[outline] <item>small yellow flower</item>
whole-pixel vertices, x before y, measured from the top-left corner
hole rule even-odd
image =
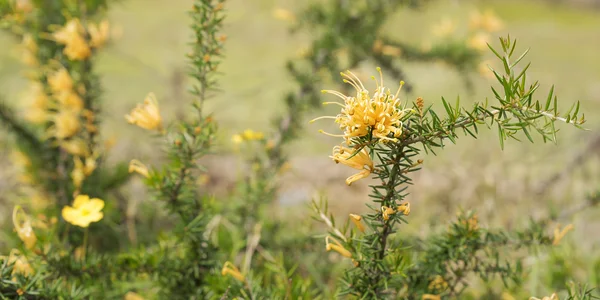
[[[49,131],[58,139],[65,139],[73,136],[79,131],[81,126],[80,119],[78,114],[72,111],[66,110],[62,110],[54,115],[54,127]]]
[[[559,224],[558,224],[554,231],[554,234],[553,245],[558,245],[562,239],[570,230],[574,229],[574,225],[570,224],[566,226],[561,230],[560,229],[561,225]]]
[[[374,170],[373,162],[370,157],[365,147],[357,154],[353,156],[353,150],[340,146],[335,146],[333,149],[333,155],[329,157],[331,158],[337,163],[341,163],[348,166],[361,171],[358,173],[351,176],[346,179],[346,184],[349,185],[358,180],[368,177]]]
[[[473,30],[482,29],[488,32],[495,32],[501,30],[503,27],[503,22],[497,17],[493,11],[489,10],[483,14],[477,11],[471,12],[470,21],[470,28]]]
[[[73,139],[62,141],[60,143],[60,147],[66,151],[68,153],[75,156],[85,157],[89,156],[89,149],[86,143],[83,139],[79,138],[75,138]]]
[[[365,232],[365,228],[363,224],[361,223],[362,217],[359,215],[354,214],[350,214],[350,219],[355,225],[359,231],[363,233]]]
[[[396,213],[396,212],[393,208],[385,206],[381,206],[382,216],[385,221],[389,220],[390,216]]]
[[[84,106],[83,100],[81,98],[76,92],[72,91],[62,91],[64,92],[57,93],[55,96],[63,109],[67,110],[71,110],[75,112],[80,112],[83,110]]]
[[[223,266],[221,274],[224,276],[229,275],[241,282],[245,282],[245,277],[241,273],[237,267],[230,262],[228,260]]]
[[[129,173],[135,172],[147,178],[149,177],[149,171],[148,169],[143,163],[136,159],[134,159],[130,161],[129,166]]]
[[[554,293],[550,296],[546,296],[541,299],[534,297],[530,297],[529,300],[559,300],[558,294]]]
[[[341,243],[334,238],[330,236],[326,236],[326,251],[330,251],[333,250],[345,257],[351,258],[352,254],[341,245]],[[330,240],[334,242],[332,244]]]
[[[29,66],[36,66],[38,63],[37,54],[38,50],[38,46],[31,34],[25,34],[23,37],[22,44],[23,50],[22,59],[25,64]]]
[[[70,60],[77,61],[85,60],[91,56],[91,50],[84,37],[80,35],[75,35],[66,45],[63,51],[64,53]]]
[[[44,123],[49,120],[48,108],[50,104],[49,99],[44,90],[43,85],[38,82],[31,83],[31,85],[26,101],[26,105],[24,113],[24,118],[30,122],[36,124],[40,124]]]
[[[96,198],[90,199],[89,195],[79,195],[74,199],[73,206],[65,206],[62,211],[62,215],[65,220],[69,223],[81,227],[88,227],[90,223],[100,221],[104,216],[102,212],[104,205],[104,201],[100,199]]]
[[[470,38],[469,38],[467,42],[467,46],[472,49],[479,51],[484,51],[488,48],[488,44],[490,40],[490,38],[489,34],[483,32],[479,32],[474,35]]]
[[[232,143],[236,145],[240,145],[243,141],[244,140],[242,136],[239,134],[234,134],[231,139]]]
[[[35,246],[37,239],[33,231],[31,221],[20,206],[15,206],[13,211],[13,215],[12,217],[14,226],[17,233],[19,237],[24,243],[26,248],[31,250]]]
[[[52,36],[57,43],[64,44],[68,44],[74,39],[80,37],[85,33],[85,29],[81,24],[79,18],[73,18],[66,23],[63,27],[61,27],[52,34]]]
[[[428,287],[428,289],[433,291],[437,290],[439,291],[443,291],[448,288],[448,284],[441,275],[436,275],[430,283]]]
[[[250,129],[246,129],[243,133],[242,135],[244,139],[249,140],[261,140],[264,138],[264,134],[261,132],[257,132]]]
[[[73,81],[68,71],[64,68],[60,68],[60,69],[53,73],[48,76],[48,83],[52,92],[59,94],[62,92],[71,92],[73,88]]]
[[[407,216],[409,215],[411,210],[410,207],[410,203],[408,202],[404,203],[403,203],[398,206],[397,209],[398,212],[403,214]]]
[[[146,97],[143,104],[138,104],[137,107],[132,110],[130,114],[125,116],[125,117],[130,124],[134,124],[142,128],[149,130],[156,130],[161,132],[163,130],[162,123],[162,118],[161,118],[157,100],[153,93],[149,93]]]
[[[130,291],[131,292],[127,292],[124,297],[124,300],[144,300],[144,298],[138,294]]]
[[[108,20],[104,20],[97,24],[91,23],[88,25],[88,29],[91,39],[90,46],[95,48],[99,48],[103,46],[109,38],[110,34],[110,26]]]
[[[95,157],[86,157],[85,163],[78,157],[74,157],[74,168],[71,174],[72,179],[74,186],[78,189],[80,188],[85,178],[89,177],[97,167]]]

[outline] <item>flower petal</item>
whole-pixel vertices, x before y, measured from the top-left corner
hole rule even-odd
[[[73,208],[77,209],[82,206],[89,202],[89,198],[90,199],[88,195],[78,195],[75,199],[73,203]]]

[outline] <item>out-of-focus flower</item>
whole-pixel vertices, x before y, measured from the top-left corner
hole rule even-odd
[[[352,256],[351,252],[350,252],[341,245],[341,243],[334,238],[330,236],[326,236],[326,251],[335,251],[345,257],[351,258]]]
[[[431,290],[443,291],[448,288],[448,284],[441,275],[436,275],[431,281],[428,286],[428,289]]]
[[[32,2],[30,1],[32,0],[16,0],[15,6],[15,10],[20,12],[27,13],[32,11],[34,7]]]
[[[84,37],[79,35],[75,35],[67,44],[63,51],[64,53],[70,60],[77,61],[85,60],[91,56],[91,50]]]
[[[482,29],[488,32],[497,32],[503,28],[503,22],[497,17],[493,11],[488,10],[482,14],[481,12],[477,11],[472,12],[470,18],[470,28],[473,30]]]
[[[22,55],[22,59],[25,64],[29,66],[37,66],[38,64],[37,54],[38,52],[38,46],[31,34],[27,34],[23,35],[22,45],[23,49]]]
[[[82,111],[84,107],[84,103],[80,96],[75,92],[73,91],[64,91],[66,92],[57,93],[59,94],[55,95],[61,106],[61,108],[74,111],[75,112],[80,112]]]
[[[28,262],[25,256],[21,255],[20,251],[13,249],[10,253],[7,261],[9,264],[13,264],[13,268],[12,273],[13,277],[16,274],[20,274],[24,276],[28,276],[33,275],[34,271]],[[15,278],[12,279],[15,281]]]
[[[365,232],[365,228],[363,224],[361,223],[362,217],[359,215],[354,214],[350,214],[349,216],[351,221],[352,221],[359,231],[363,233]]]
[[[478,51],[485,51],[488,47],[488,43],[490,40],[490,35],[484,32],[479,32],[474,35],[468,39],[467,44],[468,47]]]
[[[143,163],[136,159],[134,159],[130,161],[129,166],[129,173],[135,172],[147,178],[149,177],[149,171],[146,165],[143,164]]]
[[[54,115],[54,127],[50,131],[52,135],[59,139],[65,139],[73,136],[80,130],[81,124],[78,114],[72,111],[66,110],[62,110]]]
[[[432,33],[437,36],[442,37],[446,37],[452,35],[456,30],[456,23],[452,20],[447,18],[443,18],[439,23],[432,26]]]
[[[145,299],[137,293],[129,291],[131,292],[127,292],[124,297],[124,300],[145,300]]]
[[[221,272],[222,276],[226,276],[229,275],[241,282],[245,282],[245,277],[241,273],[237,267],[230,262],[228,260],[224,265]]]
[[[67,44],[71,42],[74,38],[81,37],[85,32],[85,28],[81,24],[79,18],[73,18],[68,21],[65,25],[61,27],[52,34],[52,36],[57,43],[63,44]]]
[[[99,24],[89,23],[88,26],[88,30],[91,38],[90,45],[91,47],[98,48],[104,46],[110,35],[110,25],[108,20],[102,20]]]
[[[441,300],[441,296],[439,295],[429,294],[425,294],[423,295],[422,296],[422,300]]]
[[[249,140],[260,140],[264,138],[264,134],[262,132],[254,131],[250,129],[246,129],[243,133],[242,135],[244,139]]]
[[[244,139],[243,138],[240,134],[234,134],[231,139],[232,143],[236,145],[238,145],[242,143]]]
[[[349,185],[358,180],[368,177],[374,169],[373,162],[368,153],[365,147],[359,153],[354,155],[354,151],[350,149],[340,146],[335,146],[333,149],[333,155],[329,157],[331,158],[337,163],[341,163],[355,169],[360,170],[360,172],[351,176],[346,179],[346,184]]]
[[[388,56],[399,57],[402,55],[402,49],[398,47],[390,45],[383,45],[381,49],[381,53]]]
[[[58,94],[65,92],[71,92],[73,88],[73,81],[68,71],[64,68],[60,68],[60,69],[56,71],[48,76],[48,83],[52,92]]]
[[[84,140],[80,138],[76,138],[72,139],[63,141],[60,142],[60,147],[63,149],[68,153],[72,155],[81,157],[85,157],[89,156],[89,148]]]
[[[42,84],[36,82],[32,84],[27,97],[26,102],[27,103],[24,112],[24,118],[28,121],[35,124],[40,124],[44,123],[49,120],[48,108],[50,103],[49,99],[44,90]]]
[[[397,209],[398,212],[403,214],[407,216],[409,215],[411,210],[410,207],[410,203],[408,202],[404,203],[403,203],[398,206]]]
[[[125,116],[126,120],[131,124],[133,124],[145,129],[150,130],[156,130],[160,132],[164,131],[163,130],[162,123],[162,118],[161,118],[157,100],[153,93],[149,93],[145,99],[143,104],[138,104],[137,107],[132,110],[131,113]]]
[[[14,227],[19,237],[24,243],[27,249],[33,249],[36,243],[37,239],[34,233],[32,228],[32,224],[31,220],[29,216],[25,214],[24,210],[19,206],[15,206],[13,212],[12,218]]]
[[[65,220],[66,221],[71,224],[82,227],[88,227],[90,223],[100,221],[103,217],[102,210],[104,206],[104,201],[100,199],[96,198],[90,199],[89,195],[78,195],[75,199],[72,206],[65,206],[62,211],[62,215]]]
[[[286,9],[281,8],[277,8],[273,10],[273,16],[277,19],[290,22],[295,22],[296,20],[296,15],[290,11]]]
[[[558,245],[560,242],[568,232],[574,229],[573,223],[566,226],[561,230],[560,229],[561,225],[559,224],[558,224],[554,231],[554,234],[553,245]]]

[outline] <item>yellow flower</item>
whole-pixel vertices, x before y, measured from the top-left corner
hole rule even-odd
[[[224,265],[221,272],[222,276],[230,275],[236,279],[241,282],[245,282],[245,277],[241,273],[237,267],[230,262],[228,260]]]
[[[55,126],[49,131],[58,139],[63,139],[71,137],[76,134],[79,130],[81,125],[80,122],[79,115],[72,111],[66,110],[62,110],[54,115],[54,122]]]
[[[388,56],[399,57],[402,55],[402,49],[398,47],[389,45],[383,45],[381,49],[381,53]]]
[[[25,64],[31,66],[36,66],[38,63],[37,56],[38,48],[37,44],[31,35],[32,34],[25,34],[23,37],[22,44],[23,50],[22,59]]]
[[[231,139],[232,142],[236,145],[238,145],[242,143],[243,141],[243,137],[239,134],[234,134]]]
[[[529,300],[559,300],[558,294],[554,293],[550,296],[546,296],[541,299],[534,297],[530,297]]]
[[[429,291],[430,290],[436,291],[435,290],[443,291],[448,288],[448,284],[441,275],[436,275],[430,283],[428,287]]]
[[[264,134],[261,132],[256,132],[250,129],[246,129],[243,133],[242,135],[244,139],[249,140],[260,140],[264,138]]]
[[[66,151],[68,153],[75,156],[85,157],[89,156],[89,150],[87,145],[83,139],[79,138],[75,138],[65,141],[61,141],[60,143],[60,147]]]
[[[65,48],[64,48],[63,52],[70,60],[77,61],[85,60],[91,56],[91,50],[86,41],[82,36],[76,34],[69,43],[67,43]]]
[[[103,217],[102,210],[104,206],[104,201],[100,199],[96,198],[90,199],[90,197],[86,195],[79,195],[74,199],[73,206],[65,206],[62,211],[62,215],[65,220],[66,221],[71,224],[82,227],[88,227],[90,223],[100,221]]]
[[[108,20],[103,20],[98,24],[90,23],[88,26],[88,30],[91,38],[90,45],[92,47],[97,48],[101,47],[105,44],[109,37],[110,33],[110,26]]]
[[[470,28],[473,30],[482,29],[488,32],[495,32],[501,30],[503,27],[503,22],[495,15],[493,11],[489,10],[482,14],[477,11],[471,13],[470,20]]]
[[[403,84],[402,81],[395,95],[392,95],[390,91],[383,86],[383,76],[380,68],[376,68],[380,75],[380,81],[375,80],[377,85],[372,97],[357,76],[351,72],[341,73],[344,82],[353,86],[356,91],[356,96],[347,96],[337,91],[329,90],[324,90],[323,92],[339,96],[345,103],[333,102],[326,102],[323,104],[336,104],[342,107],[341,113],[336,116],[324,116],[311,120],[311,122],[321,119],[333,119],[337,122],[344,133],[343,135],[332,135],[320,130],[320,132],[328,135],[346,138],[346,144],[351,144],[350,140],[353,138],[371,136],[382,141],[396,141],[402,132],[402,124],[401,120],[410,109],[405,109],[401,108],[401,103],[398,97]]]
[[[22,12],[27,13],[33,10],[33,5],[31,2],[31,0],[16,0],[15,10],[18,11]]]
[[[397,207],[397,211],[407,216],[409,215],[411,210],[410,209],[410,203],[408,202],[401,204]]]
[[[48,107],[50,102],[48,97],[45,92],[42,85],[37,82],[32,83],[26,100],[25,99],[26,105],[24,115],[25,119],[35,124],[41,124],[48,121]]]
[[[138,104],[137,107],[132,110],[130,114],[125,116],[125,117],[130,124],[134,124],[142,128],[149,130],[153,130],[162,131],[162,120],[156,98],[153,93],[149,93],[145,99],[143,104]]]
[[[15,206],[13,211],[13,215],[12,217],[14,226],[17,233],[19,237],[24,243],[26,248],[31,250],[35,246],[37,239],[33,231],[30,218],[25,213],[20,206]]]
[[[441,296],[439,295],[428,294],[425,294],[422,296],[422,300],[441,300]]]
[[[352,254],[341,245],[341,243],[334,238],[330,236],[326,236],[326,251],[330,251],[333,250],[345,257],[351,258]],[[331,239],[333,242],[332,244],[330,241]]]
[[[11,159],[13,163],[21,168],[27,168],[31,166],[31,161],[29,157],[24,153],[20,151],[16,150],[14,150],[11,154]]]
[[[361,223],[362,217],[359,215],[354,214],[350,214],[350,219],[355,225],[360,232],[364,233],[365,231],[364,225]]]
[[[456,31],[456,25],[454,21],[450,19],[446,18],[444,18],[437,24],[432,27],[432,33],[437,36],[444,37],[448,36],[452,34]]]
[[[356,181],[369,176],[374,169],[373,162],[370,157],[365,147],[358,154],[354,155],[354,151],[350,149],[340,146],[335,146],[333,149],[333,155],[329,157],[331,158],[337,163],[341,163],[348,166],[361,171],[358,173],[351,176],[346,179],[346,184],[349,185]]]
[[[72,91],[73,87],[73,81],[69,73],[65,68],[61,68],[48,76],[48,83],[52,92],[58,94],[62,92],[68,92]]]
[[[136,172],[147,178],[149,177],[149,173],[148,169],[143,163],[136,159],[134,159],[130,161],[129,166],[129,173]]]
[[[390,216],[396,213],[396,212],[393,208],[385,206],[381,206],[382,216],[385,221],[389,220]]]
[[[28,262],[25,256],[21,255],[19,251],[14,248],[10,253],[7,261],[9,264],[13,264],[13,269],[11,275],[20,274],[24,276],[29,276],[34,273],[33,269]],[[11,280],[16,281],[16,279],[14,278]]]
[[[76,92],[72,91],[64,91],[55,95],[59,102],[62,108],[76,112],[80,112],[83,110],[84,106],[83,100],[81,98]]]
[[[277,8],[273,10],[273,16],[277,19],[285,21],[294,22],[296,21],[296,17],[295,14],[290,11],[286,9],[281,8]]]
[[[468,47],[478,51],[485,51],[488,47],[488,43],[490,39],[490,38],[489,34],[483,32],[479,32],[473,36],[467,41],[467,45]]]
[[[124,300],[144,300],[144,298],[138,294],[130,291],[131,292],[127,292],[124,297]]]
[[[54,39],[57,43],[64,44],[68,44],[74,39],[80,37],[85,33],[85,29],[81,24],[79,18],[73,18],[67,22],[64,26],[55,31],[52,35]]]
[[[568,232],[574,228],[575,227],[571,224],[570,224],[566,226],[561,230],[560,229],[561,225],[559,224],[558,224],[554,231],[554,234],[553,245],[558,245],[562,239]]]

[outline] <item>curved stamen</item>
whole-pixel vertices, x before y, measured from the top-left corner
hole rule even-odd
[[[337,135],[325,132],[324,130],[320,129],[319,132],[326,135],[334,137],[344,137],[344,135]]]
[[[313,123],[318,120],[325,119],[337,119],[337,117],[335,116],[320,116],[322,117],[318,117],[313,119],[309,121],[309,123]]]

